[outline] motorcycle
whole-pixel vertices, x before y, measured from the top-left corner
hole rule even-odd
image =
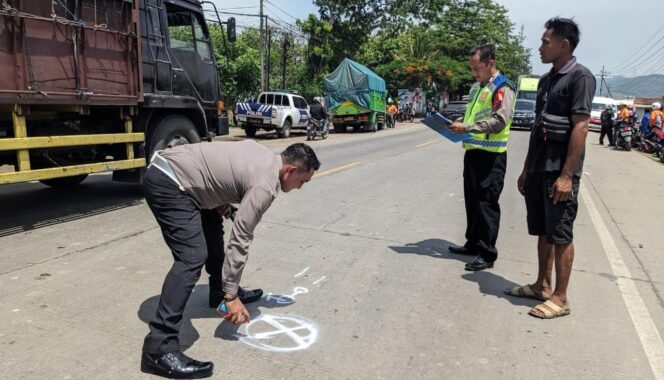
[[[406,119],[405,113],[403,108],[401,109],[399,109],[397,114],[396,117],[396,121],[400,122],[404,122]]]
[[[632,126],[630,123],[618,122],[614,128],[614,135],[615,149],[622,148],[627,151],[631,151],[632,147],[631,141],[633,132],[632,131]]]
[[[643,143],[643,135],[639,126],[638,123],[633,123],[632,126],[632,135],[631,144],[632,148],[637,148],[637,149],[641,147]]]
[[[311,117],[307,126],[307,141],[315,140],[316,137],[322,137],[320,138],[325,139],[329,136],[328,120],[326,119],[317,120]]]
[[[641,146],[641,150],[646,153],[653,153],[659,156],[660,160],[664,160],[664,131],[660,130],[656,128],[653,128],[650,133],[646,134],[643,139],[643,142]]]

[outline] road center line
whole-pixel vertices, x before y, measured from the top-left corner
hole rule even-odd
[[[417,145],[416,144],[416,148],[421,148],[435,143],[439,141],[440,140],[433,140]]]
[[[621,254],[617,247],[615,242],[591,197],[583,186],[580,193],[602,244],[613,273],[617,278],[618,287],[629,313],[646,355],[655,378],[664,380],[664,343],[660,334],[655,325],[626,264],[625,264]]]
[[[349,169],[353,167],[361,164],[360,160],[352,163],[347,164],[334,168],[319,172],[315,174],[313,178],[318,178],[324,176],[325,176]]]

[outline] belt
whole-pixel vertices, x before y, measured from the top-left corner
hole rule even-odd
[[[171,166],[166,159],[159,155],[159,152],[155,152],[152,157],[148,169],[151,167],[155,167],[166,175],[172,180],[176,183],[181,191],[185,191],[184,187],[180,183]]]

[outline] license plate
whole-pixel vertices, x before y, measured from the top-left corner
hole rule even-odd
[[[621,135],[623,137],[631,136],[632,134],[631,130],[630,132],[622,132]]]
[[[343,120],[346,121],[351,121],[355,120],[355,118],[351,117],[344,117]]]
[[[255,118],[249,117],[247,120],[248,123],[251,124],[263,124],[263,119],[259,118]]]

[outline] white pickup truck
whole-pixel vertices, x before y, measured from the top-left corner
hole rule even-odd
[[[306,128],[310,117],[309,106],[303,97],[295,94],[284,92],[264,92],[259,95],[257,103],[237,103],[235,111],[236,119],[245,132],[248,137],[254,137],[257,130],[261,129],[266,131],[275,130],[280,138],[285,138],[290,136],[291,128],[301,127]]]

